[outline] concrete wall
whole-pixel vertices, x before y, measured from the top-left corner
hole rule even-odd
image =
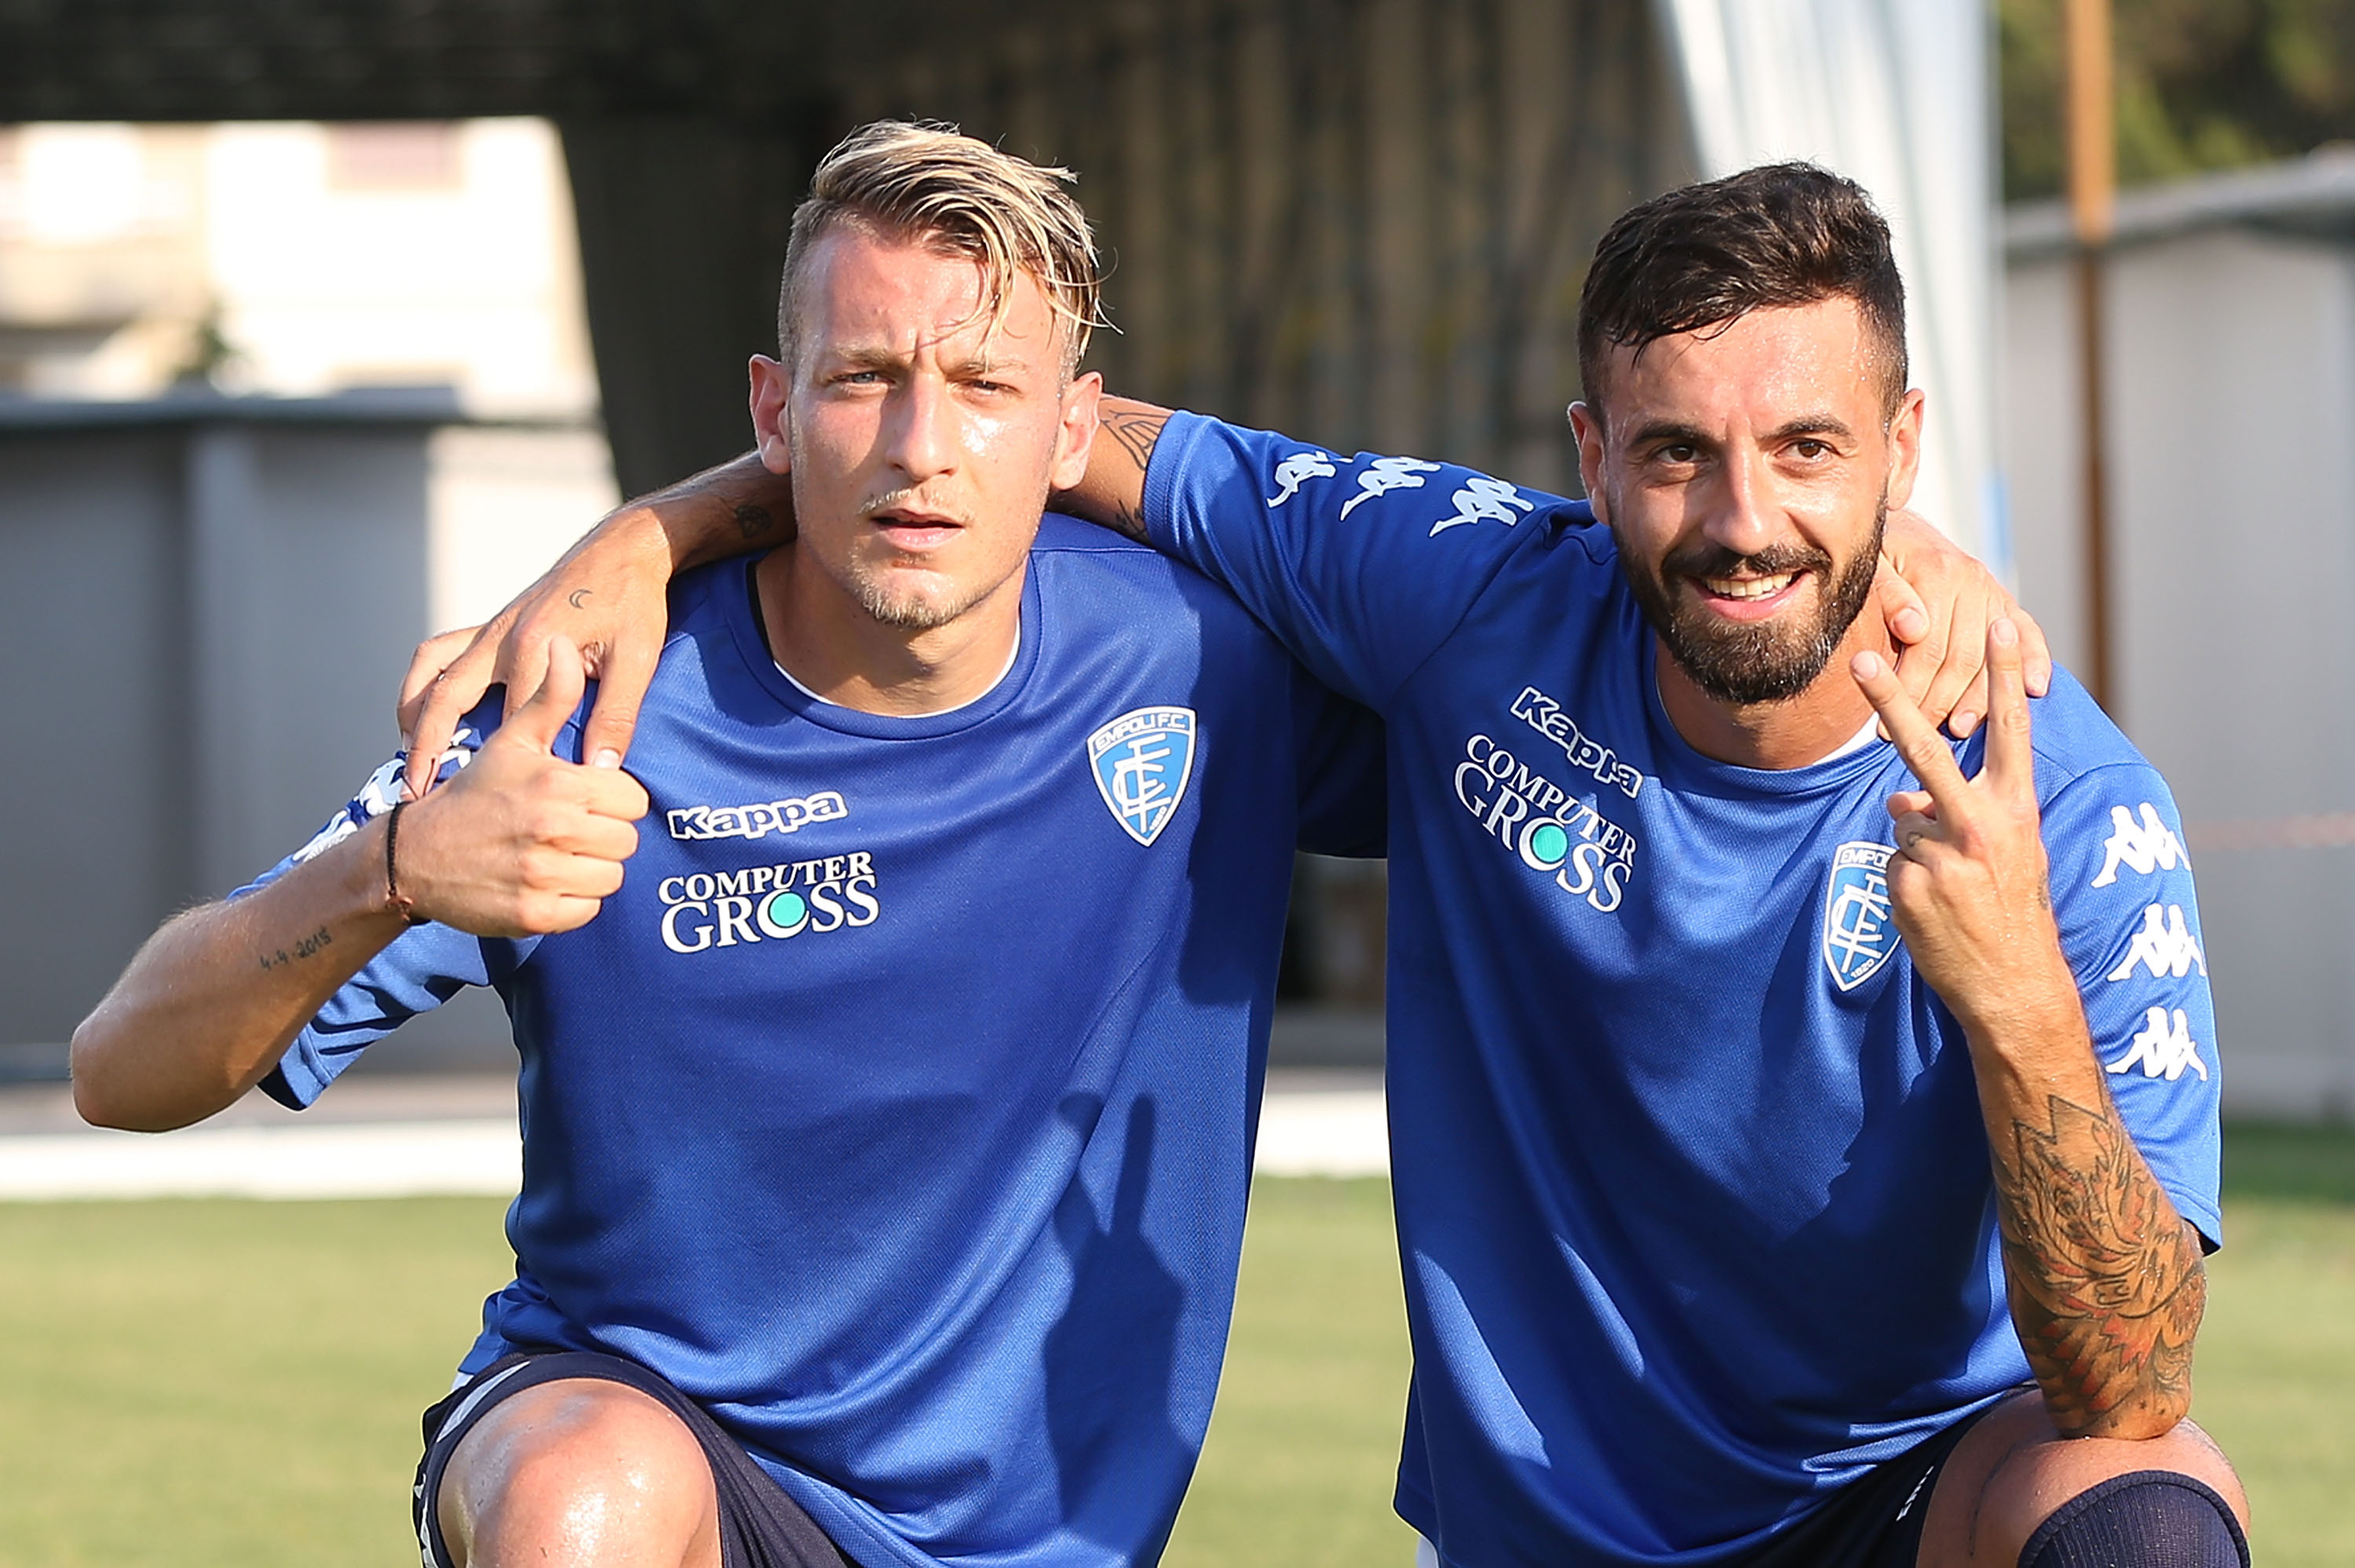
[[[2355,626],[2340,586],[2355,578],[2355,249],[2238,228],[2211,228],[2121,247],[2109,260],[2107,301],[2115,715],[2174,787],[2198,870],[2229,1107],[2249,1114],[2355,1116]],[[2073,284],[2064,256],[2017,255],[2009,271],[2005,418],[2016,556],[2023,598],[2045,623],[2064,662],[2083,666],[2085,627]]]
[[[188,609],[179,585],[185,538],[176,502],[186,462],[181,441],[160,433],[106,433],[34,443],[0,439],[0,660],[9,673],[0,686],[0,1043],[60,1041],[164,911],[186,899],[197,884],[186,826],[193,816],[192,733],[185,694]]]
[[[224,894],[298,846],[398,744],[392,705],[410,652],[442,610],[482,613],[534,574],[611,499],[611,480],[594,431],[436,429],[449,416],[346,398],[295,405],[205,399],[129,406],[0,407],[0,1072],[55,1069],[59,1047],[143,939],[174,909]],[[382,1054],[394,1064],[478,1062],[505,1049],[506,1029],[495,1001],[477,997],[404,1033]]]

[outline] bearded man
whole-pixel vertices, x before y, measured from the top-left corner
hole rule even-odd
[[[1906,501],[1919,461],[1923,399],[1906,379],[1902,291],[1885,224],[1854,184],[1808,165],[1774,165],[1674,192],[1626,213],[1601,240],[1581,305],[1582,403],[1572,408],[1590,507],[1433,461],[1332,451],[1116,398],[1071,509],[1152,543],[1229,589],[1321,681],[1384,717],[1390,743],[1389,1075],[1396,1207],[1415,1361],[1397,1506],[1448,1568],[1540,1564],[1869,1568],[2246,1564],[2245,1504],[2224,1457],[2186,1419],[2206,1252],[2218,1243],[2216,1044],[2190,873],[2167,786],[2065,673],[2036,705],[2018,626],[1987,628],[1989,734],[1943,738],[1895,683],[1886,617],[1862,613],[1890,513]],[[611,606],[647,603],[646,559],[716,546],[741,506],[784,508],[738,466],[617,518],[503,623],[505,668],[543,666],[559,599],[592,581]],[[644,656],[651,628],[613,609],[574,620],[615,668]],[[451,684],[463,696],[490,657],[479,646]]]

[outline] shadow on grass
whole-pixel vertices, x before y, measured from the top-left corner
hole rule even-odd
[[[2355,1126],[2233,1121],[2223,1128],[2222,1194],[2227,1201],[2254,1199],[2355,1205]]]

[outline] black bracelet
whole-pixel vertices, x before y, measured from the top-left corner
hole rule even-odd
[[[413,927],[430,923],[430,918],[415,912],[410,899],[400,892],[398,885],[395,860],[395,848],[400,814],[410,802],[404,800],[394,804],[387,815],[387,832],[385,840],[385,881],[389,902],[407,925]]]

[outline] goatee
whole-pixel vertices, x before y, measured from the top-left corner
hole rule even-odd
[[[1641,609],[1678,665],[1709,697],[1742,706],[1791,699],[1818,678],[1870,597],[1878,565],[1887,511],[1885,499],[1879,504],[1869,541],[1843,567],[1818,546],[1795,542],[1747,556],[1700,540],[1668,553],[1656,571],[1623,545],[1619,554],[1624,574]],[[1668,584],[1691,578],[1775,575],[1786,572],[1813,572],[1821,583],[1814,615],[1747,623],[1729,622],[1698,603],[1681,603]]]

